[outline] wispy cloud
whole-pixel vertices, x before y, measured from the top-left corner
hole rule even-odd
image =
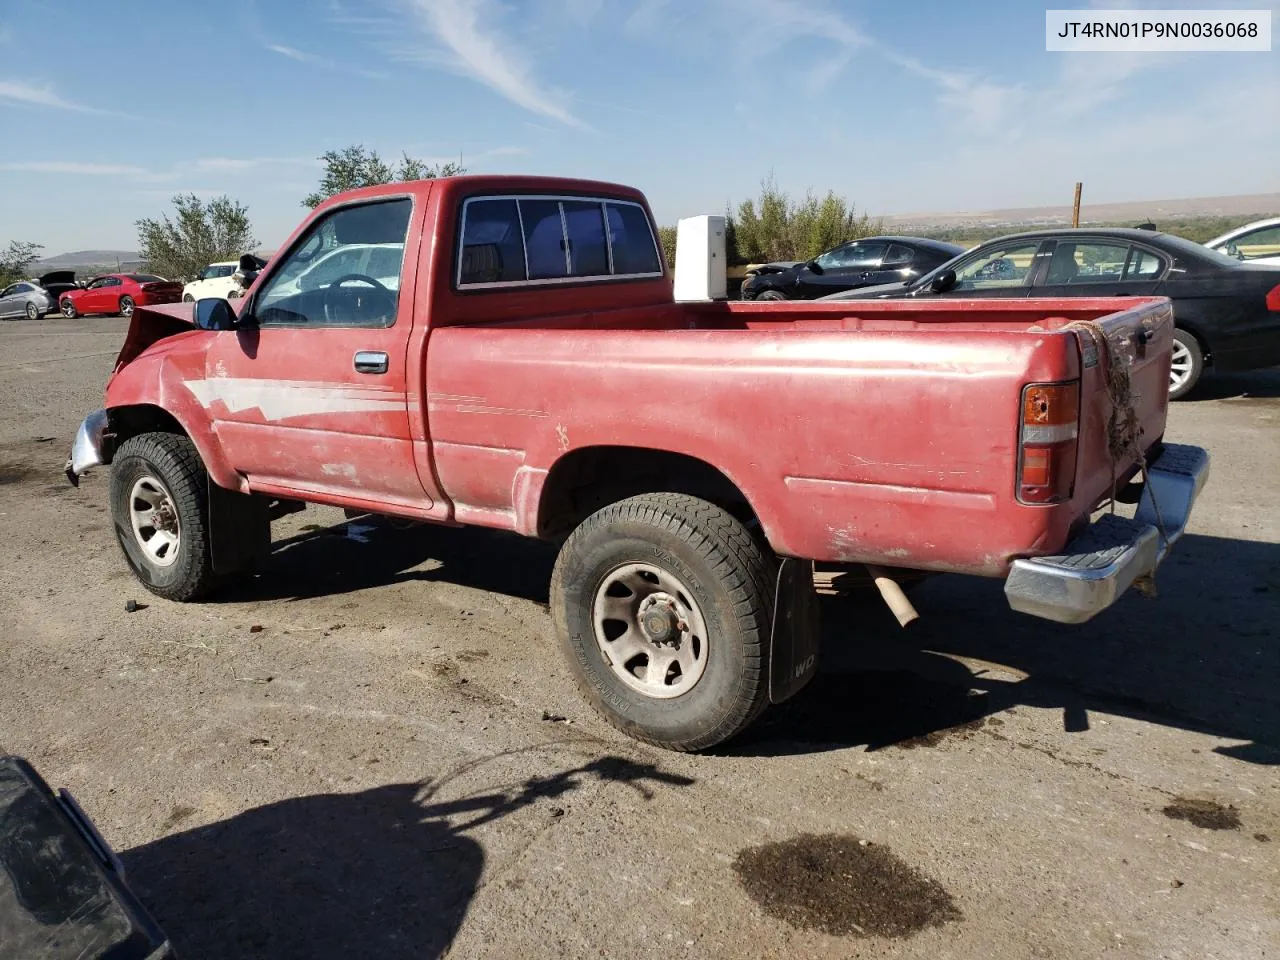
[[[308,63],[315,62],[319,59],[313,55],[304,52],[289,46],[278,44],[268,44],[266,49],[299,62]]]
[[[40,107],[94,114],[124,116],[112,112],[91,107],[67,100],[57,94],[51,84],[34,84],[19,80],[0,80],[0,105],[11,105],[27,107]]]
[[[476,80],[513,103],[531,112],[573,127],[588,128],[587,124],[571,112],[567,92],[542,87],[535,76],[532,65],[515,44],[499,30],[500,8],[490,0],[407,0],[406,6],[414,26],[427,37],[431,45],[425,50],[400,50],[406,58],[434,64]]]
[[[378,71],[373,71],[337,62],[328,58],[304,51],[292,46],[275,43],[263,43],[267,50],[297,62],[368,79],[386,79],[388,74]]]
[[[636,7],[624,22],[624,28],[634,32],[647,33],[655,31],[668,20],[670,0],[640,0]]]
[[[1025,101],[1027,94],[1023,87],[1015,84],[1004,84],[986,79],[969,72],[940,69],[924,64],[915,58],[885,50],[884,56],[891,62],[911,73],[935,84],[939,89],[938,103],[954,111],[961,120],[969,124],[978,132],[989,131],[1003,123],[1011,114],[1016,106]]]
[[[195,169],[208,172],[239,173],[270,166],[309,166],[318,167],[322,165],[319,159],[304,157],[261,157],[243,158],[221,157],[207,157],[196,160],[191,166]]]
[[[94,176],[117,176],[146,177],[151,172],[139,166],[77,162],[73,161],[50,160],[40,161],[7,162],[0,164],[0,168],[9,171],[54,174],[64,174]]]

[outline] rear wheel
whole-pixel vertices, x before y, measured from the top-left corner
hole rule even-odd
[[[183,295],[182,300],[186,303],[193,303],[195,300],[194,296],[188,293]]]
[[[121,316],[130,317],[134,311],[135,303],[133,299],[129,296],[125,295],[120,298],[118,310]]]
[[[584,521],[565,542],[556,564],[551,583],[551,611],[570,666],[583,693],[605,719],[632,737],[666,748],[687,751],[708,749],[734,736],[756,718],[768,702],[768,647],[773,611],[774,559],[736,518],[715,505],[690,496],[665,493],[635,497],[606,506]]]
[[[788,299],[781,291],[773,290],[766,290],[757,295],[756,301],[784,301]]]
[[[1175,329],[1173,341],[1170,374],[1170,389],[1169,396],[1171,400],[1181,399],[1194,389],[1202,375],[1204,367],[1203,354],[1199,343],[1193,334],[1183,329]]]
[[[147,433],[125,440],[114,457],[110,483],[110,505],[116,537],[134,574],[149,591],[167,599],[182,601],[199,598],[217,587],[210,549],[206,472],[194,445],[186,436],[166,433]]]
[[[64,317],[71,319],[76,318],[78,314],[73,302],[69,299],[65,299],[61,301],[61,311]]]
[[[41,311],[34,303],[28,302],[25,308],[25,313],[28,320],[38,320],[41,315]]]

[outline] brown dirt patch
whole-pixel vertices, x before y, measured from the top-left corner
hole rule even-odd
[[[797,928],[817,930],[836,936],[906,937],[925,929],[962,918],[949,892],[883,847],[846,835],[803,835],[785,842],[771,843],[741,851],[733,867],[747,893],[766,913]]]
[[[1201,828],[1213,830],[1239,830],[1241,823],[1239,813],[1235,807],[1229,805],[1225,806],[1209,800],[1179,797],[1163,808],[1164,815],[1169,818],[1183,820]]]

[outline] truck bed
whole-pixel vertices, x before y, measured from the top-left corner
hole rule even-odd
[[[536,532],[536,500],[552,468],[568,454],[590,448],[640,444],[713,464],[745,494],[773,547],[781,554],[832,562],[857,562],[1002,576],[1016,558],[1055,553],[1113,488],[1113,466],[1107,447],[1108,398],[1096,349],[1086,334],[1061,330],[1073,320],[1100,320],[1111,342],[1128,360],[1145,446],[1159,441],[1165,424],[1172,314],[1162,298],[1053,301],[638,304],[610,310],[529,316],[528,304],[513,308],[521,320],[447,323],[432,331],[426,366],[428,423],[437,478],[460,520]],[[1081,378],[1078,468],[1070,501],[1044,506],[1022,505],[1015,496],[1022,389],[1027,383],[1063,381]],[[1135,456],[1115,464],[1115,481],[1132,475]],[[477,445],[478,417],[483,417],[484,446]]]

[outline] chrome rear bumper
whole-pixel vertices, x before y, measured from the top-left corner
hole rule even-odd
[[[97,410],[87,416],[78,429],[65,469],[66,476],[73,486],[78,486],[79,476],[92,467],[104,465],[108,462],[103,449],[103,441],[108,423],[107,410]]]
[[[1191,510],[1209,474],[1210,458],[1205,449],[1184,445],[1165,445],[1158,459],[1148,466],[1143,494],[1133,519],[1106,514],[1068,544],[1061,555],[1016,560],[1005,583],[1005,592],[1012,609],[1062,623],[1082,623],[1109,607],[1139,578],[1152,574],[1184,532]],[[1161,524],[1166,537],[1160,535]]]

